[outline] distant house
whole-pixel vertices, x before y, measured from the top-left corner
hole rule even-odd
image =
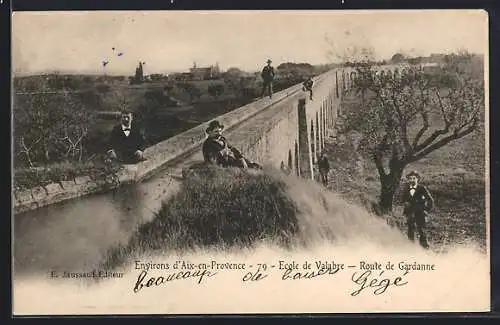
[[[218,64],[209,66],[210,67],[197,67],[195,62],[192,68],[190,68],[190,73],[192,76],[192,80],[206,80],[215,79],[220,77],[220,69]]]
[[[187,72],[183,73],[173,73],[168,76],[168,80],[179,81],[188,81],[193,79],[193,77],[191,73]]]

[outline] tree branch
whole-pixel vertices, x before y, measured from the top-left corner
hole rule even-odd
[[[441,110],[443,119],[445,123],[445,125],[443,129],[437,130],[424,141],[419,145],[417,144],[414,149],[415,151],[419,151],[423,149],[431,144],[439,137],[446,134],[450,131],[451,123],[446,117],[446,115],[442,101],[440,96],[438,92],[436,91],[437,96],[438,98],[439,106]]]
[[[425,103],[423,99],[424,95],[423,94],[423,89],[421,89],[421,95],[422,105],[420,110],[420,114],[422,118],[424,124],[422,128],[420,129],[415,137],[412,145],[415,150],[416,150],[419,141],[423,135],[428,130],[430,125],[429,121],[429,117],[426,111],[425,110]]]
[[[417,154],[411,157],[408,163],[414,162],[422,158],[431,152],[444,146],[453,141],[473,132],[476,128],[477,124],[477,120],[474,120],[472,124],[468,128],[458,131],[461,129],[456,129],[453,133],[446,137],[438,141],[421,151]]]
[[[403,113],[400,107],[397,103],[394,92],[393,92],[391,96],[391,97],[393,104],[396,109],[398,115],[399,125],[400,128],[402,133],[402,139],[405,146],[406,152],[411,153],[412,152],[412,148],[409,141],[407,129],[407,125],[406,118]]]

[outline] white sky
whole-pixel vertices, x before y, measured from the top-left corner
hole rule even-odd
[[[390,58],[394,53],[402,51],[408,54],[420,55],[466,49],[472,52],[487,54],[488,42],[487,34],[488,22],[487,11],[473,10],[351,11],[324,11],[121,11],[69,12],[20,12],[13,14],[12,25],[13,73],[31,73],[56,70],[62,72],[103,73],[102,60],[110,59],[105,71],[110,74],[132,75],[138,60],[146,61],[145,74],[187,70],[195,60],[200,67],[218,62],[223,70],[234,66],[248,71],[259,70],[268,58],[272,58],[274,66],[287,61],[317,64],[330,62],[327,53],[330,47],[325,40],[325,34],[335,41],[337,48],[352,46],[373,46],[378,58]],[[115,55],[120,52],[125,54],[120,57]]]

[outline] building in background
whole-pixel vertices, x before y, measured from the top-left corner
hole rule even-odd
[[[219,64],[217,63],[208,67],[197,67],[196,63],[196,61],[191,69],[190,67],[190,73],[192,77],[192,80],[203,80],[218,79],[221,75],[220,71]]]

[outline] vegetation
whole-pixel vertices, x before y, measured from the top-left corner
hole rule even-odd
[[[111,250],[105,267],[114,267],[119,265],[132,255],[162,251],[189,251],[197,248],[249,247],[264,239],[272,241],[283,247],[289,247],[298,232],[298,210],[287,193],[286,182],[271,174],[254,174],[245,172],[239,169],[226,169],[210,166],[203,175],[193,176],[186,181],[178,193],[166,201],[153,220],[140,226],[127,245],[117,247]]]
[[[202,176],[190,178],[175,196],[166,201],[153,220],[141,226],[128,243],[110,250],[104,267],[112,268],[139,254],[159,253],[171,251],[184,252],[202,248],[214,248],[218,249],[251,247],[263,241],[269,241],[288,248],[298,244],[302,245],[319,233],[323,240],[341,240],[346,236],[343,232],[352,225],[358,235],[369,236],[376,233],[379,240],[385,240],[393,245],[404,237],[405,227],[400,199],[399,178],[392,192],[390,213],[385,216],[389,224],[400,229],[398,240],[393,238],[394,234],[372,220],[352,207],[341,208],[339,201],[319,190],[317,185],[309,185],[290,176],[279,176],[269,172],[254,174],[231,169],[221,169],[214,167]],[[457,137],[404,165],[421,171],[424,177],[422,181],[435,197],[436,206],[428,221],[428,237],[432,251],[441,252],[458,243],[476,243],[485,251],[486,243],[484,151],[484,126],[481,119],[485,117],[478,113],[474,131]],[[379,163],[373,153],[377,147],[369,136],[374,131],[366,125],[385,125],[374,116],[367,103],[376,103],[377,95],[371,87],[381,82],[373,73],[374,81],[368,84],[365,98],[359,96],[361,81],[357,80],[359,88],[345,94],[341,110],[342,125],[337,140],[327,139],[325,151],[331,162],[332,172],[328,188],[350,202],[372,211],[374,201],[381,203],[382,182],[373,176],[380,172]],[[469,83],[482,74],[475,68],[470,69],[475,58],[461,60],[466,65],[453,69],[449,65],[433,71],[408,70],[400,75],[386,77],[388,91],[397,87],[404,89],[418,80],[422,81],[443,100],[454,91],[465,82],[459,77],[470,76]],[[460,127],[468,118],[457,124],[458,113],[449,117],[454,107],[441,110],[441,106],[428,105],[419,111],[414,105],[406,116],[421,117],[421,123],[407,123],[407,131],[409,135],[429,132],[431,137],[435,130],[442,130],[441,124],[450,121],[451,134],[460,134]],[[337,141],[354,133],[361,134],[364,138],[360,147],[355,149],[348,141]],[[388,163],[394,158],[392,145],[380,153],[389,154],[383,162]],[[361,157],[364,172],[354,168]],[[292,189],[300,187],[300,195],[294,195]],[[390,132],[387,139],[399,139]],[[421,131],[427,119],[428,123],[425,132]],[[412,94],[408,89],[399,95]],[[403,97],[399,100],[408,100],[414,97]],[[348,216],[339,216],[340,210]],[[388,118],[395,120],[399,114]],[[466,107],[458,106],[458,112]],[[365,120],[363,112],[370,118]],[[354,128],[356,118],[359,124]],[[388,129],[381,127],[382,133]],[[383,106],[381,111],[387,113]]]
[[[117,114],[103,114],[117,112],[126,107],[136,112],[136,120],[144,130],[149,146],[249,102],[259,95],[261,86],[258,77],[235,68],[227,70],[223,79],[194,81],[166,81],[162,75],[143,76],[142,67],[145,62],[140,62],[130,86],[125,77],[103,76],[80,76],[53,74],[38,76],[15,78],[14,83],[16,91],[14,98],[14,120],[15,166],[22,168],[35,168],[57,163],[86,165],[92,155],[101,155],[105,150],[107,137],[111,128],[117,121]],[[275,91],[287,88],[300,81],[297,76],[290,78],[283,77],[276,81]],[[75,171],[83,169],[75,167]],[[293,68],[295,64],[288,64]]]
[[[361,97],[361,104],[349,109],[345,125],[346,130],[356,130],[362,134],[362,149],[369,154],[377,169],[381,185],[379,204],[380,213],[389,213],[392,209],[394,195],[399,186],[404,169],[410,164],[419,161],[432,152],[441,148],[456,140],[468,135],[482,127],[484,120],[484,83],[482,75],[482,63],[479,67],[474,66],[475,58],[471,55],[464,53],[449,57],[448,63],[437,69],[428,72],[420,67],[407,66],[404,70],[391,73],[378,73],[371,64],[360,62],[355,69],[356,73],[354,84],[355,93]]]
[[[431,192],[435,200],[435,207],[428,218],[427,227],[428,238],[432,250],[443,251],[454,245],[473,243],[480,247],[485,251],[487,246],[486,238],[485,163],[485,137],[484,128],[452,142],[446,146],[432,152],[420,160],[412,163],[407,167],[420,171],[423,177],[422,182]],[[369,154],[361,156],[364,168],[361,172],[355,168],[359,156],[348,141],[349,133],[339,133],[337,139],[327,139],[325,150],[332,166],[328,189],[341,194],[344,199],[361,206],[371,211],[374,203],[379,200],[380,190],[380,183],[376,176],[377,169]],[[400,229],[402,233],[406,232],[402,208],[400,187],[395,193],[394,208],[391,214],[384,216],[390,224]],[[362,106],[361,98],[350,92],[344,99],[342,110],[346,112],[351,109]],[[344,134],[347,141],[340,141]]]

